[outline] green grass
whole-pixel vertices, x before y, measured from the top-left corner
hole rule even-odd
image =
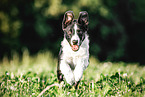
[[[78,87],[78,91],[70,87],[65,81],[63,86],[61,87],[56,86],[52,87],[44,93],[43,92],[43,96],[55,96],[59,97],[72,96],[70,97],[81,96],[101,97],[108,96],[121,96],[128,97],[130,96],[141,97],[145,96],[145,66],[140,66],[136,63],[130,64],[122,62],[115,63],[109,62],[100,62],[96,59],[94,57],[90,57],[90,64],[88,68],[84,71],[84,74],[82,79]],[[7,57],[2,58],[4,59],[0,62],[0,97],[3,96],[5,97],[10,96],[35,97],[37,96],[48,86],[55,83],[58,83],[56,75],[56,69],[57,59],[53,57],[51,53],[47,51],[42,51],[37,54],[38,55],[30,56],[28,51],[24,49],[23,55],[21,60],[16,52],[12,52],[12,57],[13,56],[11,60],[8,60]]]

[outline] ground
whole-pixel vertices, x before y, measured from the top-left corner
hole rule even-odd
[[[90,57],[90,63],[88,67],[85,71],[83,75],[83,77],[78,87],[78,90],[76,90],[65,82],[64,83],[61,87],[57,86],[55,86],[51,87],[42,94],[42,96],[63,96],[61,97],[68,96],[74,97],[77,96],[89,96],[93,97],[100,96],[98,97],[111,96],[122,96],[120,97],[137,96],[141,97],[145,96],[145,66],[141,66],[137,63],[132,63],[118,62],[114,63],[110,62],[99,62],[95,57],[91,56]],[[16,52],[12,52],[12,58],[8,60],[8,58],[4,57],[2,61],[0,63],[0,96],[6,97],[9,96],[26,96],[34,97],[39,95],[47,86],[58,83],[56,75],[56,72],[57,58],[54,58],[52,54],[48,51],[41,51],[37,54],[32,56],[30,56],[28,50],[24,50],[21,59],[20,57]]]

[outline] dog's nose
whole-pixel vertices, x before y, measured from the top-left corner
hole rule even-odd
[[[72,41],[74,46],[75,45],[78,43],[78,40],[74,40]]]

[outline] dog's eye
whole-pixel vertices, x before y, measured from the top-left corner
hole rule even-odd
[[[82,31],[81,30],[77,30],[77,33],[82,34]]]
[[[80,31],[81,30],[77,30],[78,34]]]

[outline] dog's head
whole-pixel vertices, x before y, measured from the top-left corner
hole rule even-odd
[[[88,27],[89,22],[87,21],[89,20],[88,13],[85,11],[80,12],[79,17],[78,19],[74,19],[74,15],[72,11],[67,11],[64,15],[64,17],[62,23],[62,28],[64,32],[64,35],[71,47],[73,51],[78,51],[80,46],[81,46],[82,43],[85,38],[85,34],[87,33]]]

